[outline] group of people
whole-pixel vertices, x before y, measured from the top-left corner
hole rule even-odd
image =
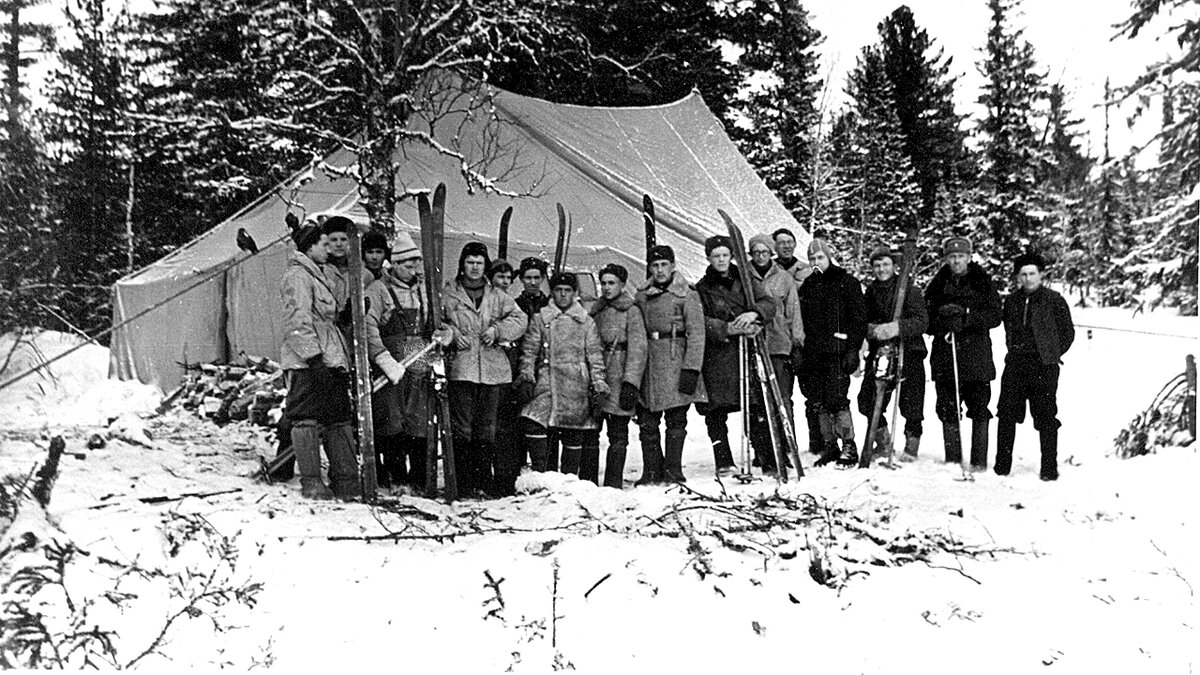
[[[676,266],[673,248],[655,245],[648,253],[644,282],[615,262],[598,270],[600,298],[584,306],[575,273],[550,273],[543,259],[491,260],[485,243],[469,242],[461,250],[455,275],[442,289],[443,307],[431,310],[423,280],[420,250],[405,232],[391,242],[375,231],[363,237],[362,254],[367,280],[365,337],[372,372],[389,380],[373,399],[377,472],[381,485],[422,487],[426,480],[430,409],[435,397],[428,361],[412,358],[433,339],[445,345],[450,424],[459,492],[471,496],[509,496],[527,463],[534,471],[558,470],[612,488],[622,489],[631,420],[637,423],[643,470],[635,485],[685,481],[683,458],[690,406],[703,416],[719,477],[738,472],[729,438],[728,415],[745,411],[755,466],[770,474],[778,470],[772,424],[755,379],[743,394],[752,359],[742,360],[750,340],[765,338],[771,369],[785,400],[785,414],[773,421],[794,426],[792,389],[798,383],[815,464],[853,465],[859,462],[849,395],[852,375],[863,373],[858,412],[871,416],[877,383],[887,388],[885,403],[900,380],[899,408],[905,420],[902,460],[916,460],[923,430],[926,336],[932,336],[931,372],[947,462],[963,461],[962,410],[971,421],[969,460],[975,471],[987,469],[993,360],[990,330],[1004,323],[1008,349],[997,408],[999,420],[994,470],[1002,476],[1010,472],[1016,427],[1029,407],[1041,441],[1041,479],[1057,479],[1057,391],[1060,358],[1073,342],[1074,330],[1066,301],[1042,282],[1045,260],[1030,252],[1013,261],[1018,288],[1002,302],[991,277],[972,259],[971,241],[953,236],[943,243],[944,263],[923,294],[909,283],[898,319],[895,314],[901,256],[882,246],[869,254],[873,278],[865,286],[837,262],[827,242],[813,238],[804,261],[797,258],[795,234],[784,228],[749,240],[750,292],[746,292],[730,238],[715,235],[704,242],[709,268],[692,284]],[[297,229],[282,291],[286,328],[281,354],[289,388],[285,411],[304,497],[353,499],[359,491],[349,385],[350,369],[348,218],[335,217]],[[877,362],[889,342],[904,352],[900,377],[885,377]],[[882,418],[872,443],[890,453],[892,434]],[[320,476],[320,446],[329,459],[329,485]],[[600,473],[601,430],[607,438],[603,477]]]

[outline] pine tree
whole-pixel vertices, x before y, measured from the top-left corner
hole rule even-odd
[[[1009,261],[1034,243],[1036,224],[1033,212],[1040,207],[1041,199],[1037,178],[1042,150],[1033,122],[1043,97],[1043,75],[1038,71],[1032,47],[1023,37],[1023,30],[1012,27],[1012,21],[1018,5],[1017,0],[988,0],[991,16],[984,58],[978,65],[986,83],[978,102],[985,108],[986,115],[980,127],[983,144],[983,160],[981,183],[986,199],[987,224],[991,239],[993,263]]]
[[[125,46],[119,42],[120,24],[128,18],[123,14],[107,17],[102,0],[73,0],[65,13],[76,44],[59,52],[61,66],[51,82],[50,95],[53,111],[48,117],[47,141],[58,149],[56,174],[51,188],[55,226],[56,273],[60,281],[75,288],[72,296],[63,297],[63,312],[78,327],[89,333],[110,321],[108,288],[124,264],[126,209],[128,203],[130,162],[128,117],[133,96]]]
[[[844,211],[843,223],[848,229],[860,233],[853,259],[862,261],[866,250],[880,242],[896,245],[902,238],[902,226],[915,216],[920,206],[920,196],[912,167],[904,147],[904,138],[895,109],[895,92],[885,70],[882,56],[877,47],[867,47],[861,53],[855,68],[849,75],[847,91],[853,102],[856,122],[852,136],[852,151],[847,173],[856,191]]]
[[[1116,262],[1132,275],[1131,282],[1137,291],[1154,285],[1160,288],[1162,302],[1179,307],[1181,313],[1195,315],[1197,311],[1198,230],[1195,217],[1200,210],[1200,83],[1195,76],[1200,67],[1200,18],[1179,10],[1194,4],[1189,0],[1133,0],[1134,12],[1120,26],[1120,35],[1133,39],[1153,24],[1160,14],[1172,13],[1173,20],[1164,27],[1176,33],[1171,40],[1180,46],[1180,53],[1164,62],[1149,64],[1145,73],[1123,91],[1126,96],[1159,97],[1163,103],[1159,163],[1151,177],[1157,196],[1149,214],[1131,224],[1140,230],[1135,246]]]
[[[765,82],[739,101],[738,110],[751,126],[748,130],[732,124],[730,133],[759,174],[797,219],[811,230],[829,196],[821,194],[830,167],[821,165],[820,131],[821,111],[817,108],[823,85],[817,75],[818,57],[816,49],[823,39],[820,33],[810,25],[808,13],[797,0],[751,0],[733,5],[734,19],[731,39],[745,50],[739,60],[747,78]]]
[[[965,134],[960,128],[963,117],[956,112],[953,98],[957,79],[951,73],[952,59],[946,56],[924,29],[917,25],[912,10],[902,4],[879,24],[880,46],[884,67],[893,88],[896,112],[904,139],[905,149],[921,189],[921,215],[927,219],[935,213],[939,188],[947,184],[955,174],[960,182],[975,172],[964,144]]]

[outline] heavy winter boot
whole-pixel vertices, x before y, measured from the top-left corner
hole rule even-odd
[[[599,431],[590,431],[583,434],[579,473],[581,480],[591,481],[594,485],[599,483]]]
[[[805,408],[805,413],[809,434],[809,452],[813,454],[822,454],[824,450],[824,440],[820,418],[820,414],[815,407],[806,403]]]
[[[536,472],[544,472],[548,470],[549,447],[549,441],[548,436],[545,430],[539,430],[535,431],[531,430],[526,434],[526,444],[530,457],[532,470]]]
[[[475,477],[477,472],[474,444],[466,438],[455,435],[452,439],[454,453],[454,467],[457,491],[460,496],[467,497],[473,496],[478,489]]]
[[[357,455],[353,429],[350,423],[345,422],[325,426],[323,438],[330,466],[329,470],[330,488],[338,499],[349,500],[361,497],[361,485],[359,477]]]
[[[987,470],[988,456],[989,430],[990,419],[972,420],[971,462],[972,466],[975,471],[983,471]]]
[[[580,468],[582,448],[577,438],[564,437],[563,440],[560,471],[564,474],[579,476]]]
[[[733,458],[728,439],[713,440],[714,463],[717,476],[724,477],[730,476],[736,473],[737,469]]]
[[[1044,481],[1056,481],[1059,476],[1057,465],[1058,429],[1040,430],[1041,462],[1040,478]]]
[[[400,453],[407,458],[408,465],[407,484],[413,488],[419,490],[423,488],[426,477],[427,463],[427,438],[406,435],[401,437]]]
[[[666,429],[665,453],[663,469],[663,477],[665,481],[676,483],[686,483],[682,468],[682,457],[686,436],[686,429]]]
[[[315,421],[303,420],[293,425],[291,429],[291,444],[294,449],[300,477],[301,493],[304,498],[318,500],[329,500],[334,498],[334,494],[323,482],[321,476],[320,447],[320,429]]]
[[[962,460],[962,447],[960,431],[960,425],[958,421],[951,422],[943,422],[943,429],[945,452],[945,463],[960,463]]]
[[[883,457],[890,456],[893,450],[891,434],[885,422],[881,419],[879,425],[876,430],[875,437],[874,457]]]
[[[855,441],[852,439],[842,439],[842,448],[837,459],[837,465],[841,467],[852,467],[858,464],[859,457]]]
[[[618,441],[610,443],[607,450],[605,463],[604,486],[619,489],[623,489],[623,474],[628,441]]]
[[[280,420],[277,426],[277,448],[276,457],[280,456],[293,445],[291,434],[292,425],[286,414],[281,416]],[[270,480],[277,482],[287,482],[296,476],[296,462],[294,457],[290,460],[282,463],[270,476]]]
[[[998,423],[997,442],[997,449],[994,466],[994,472],[998,475],[1005,476],[1010,474],[1014,448],[1016,424],[1001,418]]]
[[[822,444],[822,454],[815,463],[815,466],[822,466],[835,461],[839,458],[840,453],[834,431],[833,415],[825,412],[820,412],[818,418],[818,428]]]
[[[643,472],[641,477],[635,482],[635,486],[650,485],[661,483],[663,479],[663,457],[660,437],[657,429],[650,431],[644,430],[640,432],[639,437],[642,451],[643,465]]]
[[[917,461],[918,454],[921,436],[908,434],[906,432],[904,451],[900,457],[901,462],[913,462]]]

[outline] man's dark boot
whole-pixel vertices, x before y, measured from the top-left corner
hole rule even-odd
[[[1059,476],[1057,465],[1058,429],[1040,430],[1041,462],[1040,478],[1044,481],[1056,481]]]
[[[809,435],[809,452],[813,454],[822,454],[824,450],[824,443],[819,413],[814,406],[810,405],[806,401],[805,408],[805,415],[807,423]]]
[[[686,483],[682,468],[682,457],[686,436],[686,429],[668,429],[666,430],[665,447],[665,452],[663,468],[663,477],[665,481],[676,483]]]
[[[717,475],[723,477],[732,475],[736,472],[736,468],[729,442],[727,438],[713,440],[714,465]]]
[[[989,430],[990,421],[989,419],[972,420],[971,464],[975,471],[983,471],[987,470],[988,456]]]
[[[355,443],[353,426],[348,421],[324,427],[323,439],[330,466],[329,470],[330,488],[338,499],[349,500],[361,497],[361,486],[358,469],[357,453]]]
[[[471,497],[478,488],[475,478],[476,472],[475,461],[476,463],[474,444],[466,438],[454,436],[452,441],[454,450],[454,464],[457,492],[462,497]]]
[[[1001,418],[998,423],[997,440],[997,449],[994,466],[994,472],[998,475],[1004,476],[1010,474],[1015,442],[1015,434],[1016,424]]]
[[[641,445],[643,464],[643,472],[641,477],[635,482],[635,486],[650,485],[661,483],[663,479],[662,468],[664,460],[661,447],[661,442],[658,430],[641,429],[639,436]]]
[[[584,437],[582,441],[582,452],[580,460],[579,476],[583,480],[589,481],[595,484],[599,484],[599,433],[594,432],[584,432]]]
[[[314,421],[304,420],[291,426],[291,444],[294,449],[300,477],[301,493],[304,498],[318,500],[329,500],[334,498],[334,493],[322,482],[320,458],[320,428]]]
[[[573,438],[563,438],[561,461],[561,472],[564,474],[579,476],[580,472],[580,467],[582,451],[582,446],[578,444],[578,440]]]
[[[530,457],[532,470],[536,472],[544,472],[548,470],[549,441],[547,434],[543,431],[531,432],[526,436],[526,444]]]
[[[623,474],[627,449],[627,441],[617,441],[610,444],[607,450],[605,463],[604,486],[619,489],[623,489]]]
[[[958,421],[951,422],[943,422],[943,429],[945,452],[945,463],[961,463],[962,459],[962,447],[960,431],[960,425]]]
[[[842,448],[837,459],[837,465],[843,467],[852,467],[858,464],[859,457],[856,444],[854,440],[851,438],[842,440]]]
[[[427,442],[426,438],[406,435],[401,437],[401,447],[400,452],[407,460],[409,469],[407,484],[417,490],[423,489],[427,467],[426,454]]]
[[[818,416],[818,428],[822,441],[822,454],[815,463],[815,466],[822,466],[838,460],[840,453],[834,431],[834,426],[833,415],[822,411]]]

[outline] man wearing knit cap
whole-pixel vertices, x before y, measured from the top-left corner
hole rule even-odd
[[[962,462],[962,448],[959,400],[966,407],[966,416],[972,420],[971,463],[976,470],[986,469],[990,413],[991,382],[996,376],[989,331],[1000,324],[1002,316],[999,296],[990,277],[980,265],[970,260],[974,248],[968,238],[955,236],[946,239],[943,245],[944,264],[926,289],[925,298],[930,318],[928,332],[934,337],[930,363],[936,398],[936,410],[943,427],[946,463]],[[957,383],[955,379],[955,352],[957,356]]]
[[[297,248],[289,258],[281,283],[281,295],[285,330],[280,352],[281,365],[286,374],[288,391],[286,413],[291,424],[291,439],[299,471],[302,495],[310,499],[353,498],[360,494],[354,445],[348,371],[349,353],[345,337],[335,324],[338,308],[333,288],[321,268],[328,256],[328,238],[316,224],[310,224],[297,229],[292,236]],[[320,451],[323,444],[329,461],[329,487],[322,481]]]
[[[647,336],[647,356],[637,413],[643,458],[643,473],[636,485],[659,483],[663,481],[683,482],[682,457],[686,436],[687,409],[692,404],[708,401],[700,375],[705,349],[705,318],[699,296],[675,268],[675,253],[669,246],[660,245],[652,248],[648,255],[649,278],[645,287],[635,295],[635,303],[642,312]],[[666,425],[664,454],[659,428],[664,416]]]
[[[709,437],[712,444],[717,475],[724,477],[737,472],[729,442],[727,423],[728,413],[741,410],[739,380],[742,336],[755,337],[775,316],[775,306],[759,281],[753,281],[751,291],[754,303],[748,304],[738,268],[732,261],[732,242],[727,236],[712,236],[705,241],[705,248],[709,263],[705,275],[694,285],[703,306],[706,336],[702,373],[709,401],[697,405],[697,410],[704,416]]]
[[[923,336],[928,324],[928,316],[923,297],[910,280],[899,320],[893,320],[899,282],[896,266],[899,257],[883,245],[871,251],[870,260],[874,279],[867,287],[865,298],[868,326],[867,337],[868,349],[863,380],[858,397],[858,411],[868,418],[872,415],[877,386],[888,386],[882,405],[886,408],[896,386],[895,382],[884,383],[876,379],[876,365],[880,348],[889,341],[899,339],[899,345],[903,350],[903,370],[900,374],[902,381],[899,396],[899,409],[905,420],[905,443],[901,461],[916,461],[922,432],[925,383],[924,360],[927,352]],[[875,439],[877,456],[891,453],[892,441],[885,416],[881,416]],[[901,355],[894,351],[892,359]]]
[[[859,351],[866,334],[865,304],[861,286],[853,276],[834,262],[832,250],[824,239],[814,238],[808,248],[809,260],[814,269],[800,288],[800,302],[804,333],[803,363],[800,378],[801,391],[815,407],[822,452],[816,464],[820,466],[835,461],[842,466],[852,466],[857,463],[858,456],[848,395],[851,375],[857,372],[860,366]]]
[[[794,428],[794,412],[791,393],[793,376],[801,363],[804,334],[797,288],[793,277],[772,259],[773,243],[770,237],[760,234],[750,238],[749,249],[752,277],[761,284],[774,305],[774,316],[766,326],[768,347],[775,376],[783,395],[785,408]],[[775,470],[775,458],[765,408],[760,405],[752,408],[751,426],[751,442],[754,447],[757,461],[767,474]]]
[[[436,335],[430,335],[426,288],[421,276],[421,254],[409,234],[401,232],[396,236],[392,265],[366,290],[367,308],[365,323],[369,358],[373,375],[383,374],[390,383],[374,394],[372,404],[380,483],[382,487],[406,485],[419,490],[425,481],[427,423],[433,394],[429,363],[422,359],[406,370],[398,363],[438,336],[448,345],[449,331],[441,328]]]
[[[512,382],[511,365],[500,344],[514,341],[521,337],[526,327],[526,317],[509,296],[491,287],[486,278],[490,263],[486,244],[475,241],[465,244],[460,254],[457,274],[446,286],[442,295],[446,320],[452,329],[454,352],[448,368],[449,394],[458,486],[462,494],[469,495],[482,491],[491,494],[496,492],[493,475],[495,455],[496,417],[501,385]]]
[[[1040,477],[1044,482],[1058,479],[1057,459],[1058,429],[1061,425],[1057,417],[1057,389],[1062,355],[1068,351],[1074,340],[1074,327],[1068,304],[1061,295],[1042,284],[1042,274],[1047,263],[1037,253],[1026,253],[1015,259],[1013,269],[1020,287],[1005,299],[1003,313],[1007,350],[999,397],[997,449],[994,468],[997,475],[1007,475],[1011,469],[1016,425],[1024,421],[1026,400],[1040,439],[1041,461]]]

